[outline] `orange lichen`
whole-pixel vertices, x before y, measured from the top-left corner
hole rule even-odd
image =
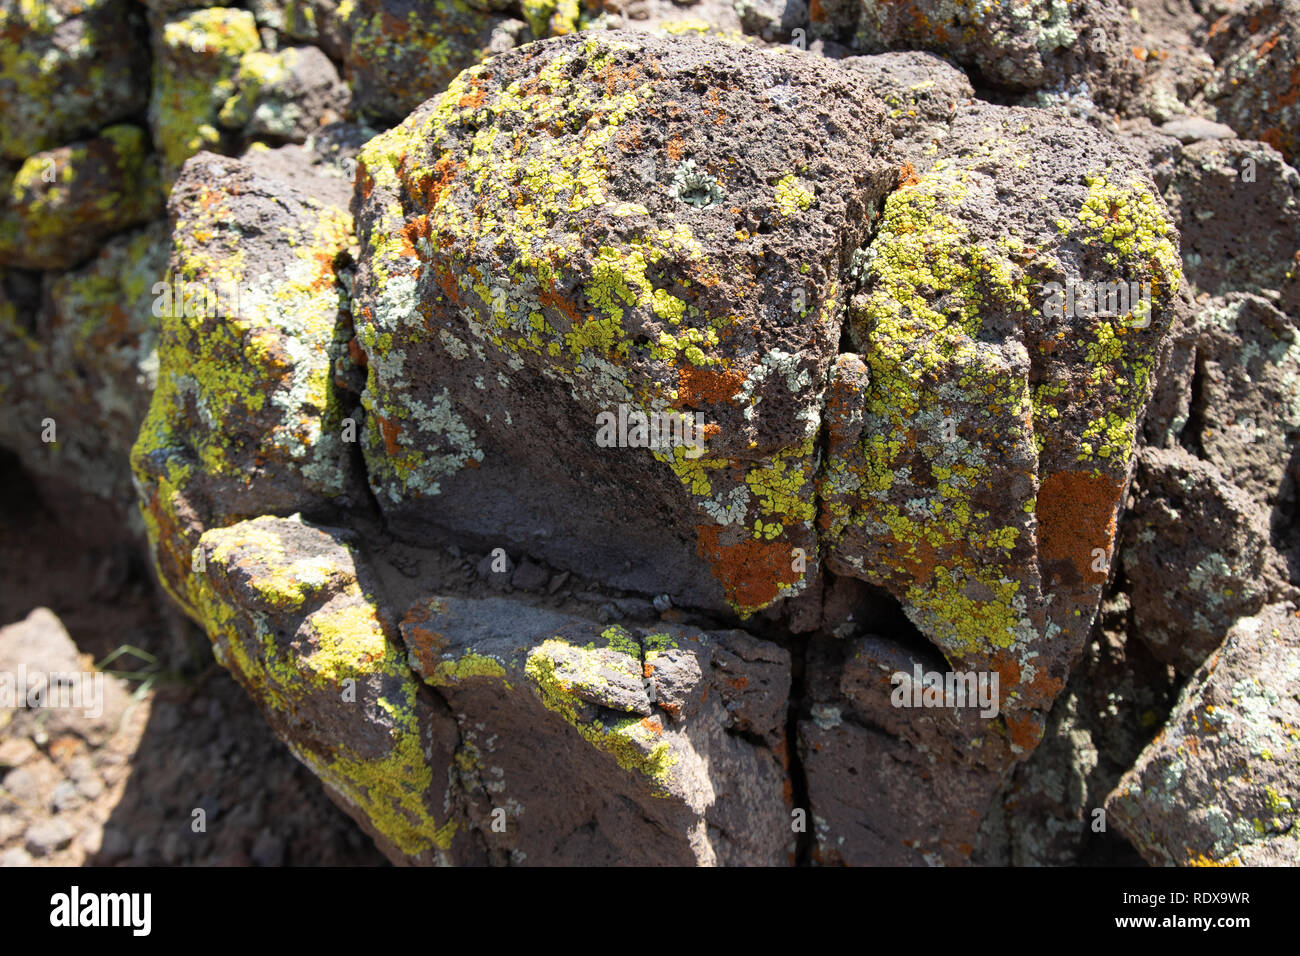
[[[1088,472],[1060,472],[1048,476],[1042,483],[1037,500],[1039,555],[1046,587],[1054,584],[1095,586],[1105,583],[1111,547],[1115,532],[1115,517],[1121,488],[1117,480],[1110,476]],[[1094,570],[1097,560],[1096,549],[1104,551],[1103,570]]]
[[[771,543],[747,536],[735,544],[723,543],[722,536],[728,529],[714,525],[699,525],[697,529],[698,537],[697,550],[700,557],[708,562],[715,577],[722,585],[728,601],[744,612],[767,606],[779,596],[782,587],[797,584],[802,574],[792,569],[789,543],[777,541]]]
[[[731,400],[744,385],[745,375],[738,371],[722,369],[698,368],[687,366],[678,370],[678,389],[681,402],[690,406],[697,406],[702,404],[724,402]]]

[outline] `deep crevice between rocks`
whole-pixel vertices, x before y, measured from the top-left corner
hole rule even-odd
[[[1198,353],[1195,358],[1193,377],[1191,383],[1187,419],[1177,438],[1179,445],[1201,460],[1206,460],[1202,437],[1205,424],[1206,398],[1205,393],[1207,372],[1204,358]]]

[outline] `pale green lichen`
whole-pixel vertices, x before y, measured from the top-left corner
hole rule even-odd
[[[171,552],[183,575],[190,563],[189,548],[180,544],[186,524],[176,513],[177,497],[199,471],[213,478],[248,480],[247,462],[256,456],[266,465],[294,468],[310,485],[329,497],[341,493],[345,484],[340,408],[332,385],[333,361],[341,349],[340,297],[343,293],[333,262],[353,243],[350,215],[329,205],[306,210],[284,236],[294,255],[274,274],[247,262],[234,241],[215,254],[208,245],[231,218],[230,197],[207,188],[196,205],[177,216],[174,234],[177,276],[162,277],[170,308],[161,308],[158,384],[132,453],[132,467],[142,493],[141,510],[156,555]],[[216,314],[174,300],[175,281],[223,293]],[[192,598],[176,592],[176,581],[160,563],[160,578],[183,606],[193,609]],[[183,576],[181,588],[192,588],[192,576]],[[276,412],[268,429],[262,412]]]
[[[164,160],[164,169],[169,183],[185,160],[201,150],[218,147],[222,139],[218,126],[220,111],[237,91],[237,80],[244,55],[262,48],[253,13],[229,8],[214,7],[181,14],[165,21],[156,36],[152,91],[149,112],[155,142]]]
[[[455,361],[495,351],[512,372],[529,367],[569,388],[577,400],[598,409],[626,404],[647,416],[680,411],[679,381],[683,371],[726,371],[732,361],[721,354],[724,337],[738,316],[699,308],[701,291],[722,281],[695,232],[693,212],[672,223],[637,222],[649,214],[644,205],[616,201],[607,182],[611,148],[621,127],[656,102],[655,86],[636,69],[615,69],[620,40],[594,36],[579,48],[554,57],[532,75],[495,87],[490,68],[473,67],[455,79],[434,107],[368,143],[360,155],[363,193],[380,190],[393,197],[377,214],[367,240],[374,293],[357,312],[358,340],[370,360],[363,401],[375,424],[364,439],[372,486],[389,501],[440,493],[446,476],[483,460],[476,428],[460,410],[403,386],[405,351],[394,342],[421,343],[428,334],[425,300],[461,316],[468,335],[434,337]],[[701,478],[715,463],[696,464],[682,447],[652,452],[691,490],[705,522],[745,520],[753,537],[771,543],[794,527],[812,535],[814,445],[802,440],[744,468],[725,489]],[[612,211],[628,227],[586,246],[573,216],[596,209]],[[688,160],[678,171],[678,198],[705,206],[723,197]],[[427,145],[459,137],[462,124],[473,124],[471,141],[412,165]],[[799,210],[815,199],[801,183],[781,181],[779,196]],[[830,325],[840,304],[833,284],[825,293],[815,320]],[[664,375],[631,377],[630,366],[647,358],[666,366]],[[761,359],[764,375],[775,361],[808,362],[777,350]],[[801,579],[786,581],[758,605],[805,586]],[[806,413],[806,435],[818,430],[814,406]],[[656,324],[648,340],[633,333],[646,320]],[[813,388],[808,371],[781,373]],[[460,247],[473,248],[473,261],[458,261]],[[437,235],[451,254],[433,249],[429,237]],[[579,297],[571,287],[580,262]],[[403,205],[400,196],[426,197]]]

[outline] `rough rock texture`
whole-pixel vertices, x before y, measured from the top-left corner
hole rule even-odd
[[[479,854],[470,835],[456,823],[451,802],[449,769],[457,741],[456,725],[408,669],[394,623],[374,601],[371,580],[336,533],[291,520],[265,517],[205,533],[198,546],[207,567],[195,575],[194,593],[218,656],[256,701],[279,737],[322,779],[332,797],[396,857],[421,862],[472,862]]]
[[[362,117],[398,121],[431,96],[440,93],[459,72],[487,56],[495,29],[508,19],[490,12],[491,4],[477,4],[462,0],[357,0],[353,3],[339,5],[346,45],[343,58],[355,109]],[[570,5],[576,18],[576,2]]]
[[[1017,5],[955,3],[950,0],[863,0],[853,39],[855,48],[869,54],[891,49],[922,48],[942,53],[969,68],[985,84],[1009,90],[1027,90],[1068,86],[1111,106],[1120,105],[1134,94],[1141,68],[1133,52],[1136,30],[1125,6],[1112,0],[1066,3],[1059,0],[1039,0]]]
[[[1180,670],[1193,669],[1221,640],[1234,614],[1251,613],[1266,601],[1294,600],[1296,478],[1291,461],[1300,426],[1300,353],[1296,347],[1296,319],[1255,293],[1234,293],[1206,299],[1173,341],[1147,428],[1147,442],[1160,449],[1182,449],[1185,454],[1164,460],[1181,462],[1165,477],[1143,483],[1124,533],[1135,550],[1124,558],[1136,587],[1133,606],[1140,616],[1163,623],[1149,634],[1160,643],[1184,644],[1180,629],[1191,626],[1183,650],[1156,651],[1163,657],[1178,654]],[[1173,596],[1190,594],[1196,599],[1184,604]]]
[[[918,52],[898,52],[866,56],[845,57],[839,65],[864,76],[870,89],[887,107],[887,116],[896,146],[914,166],[925,165],[925,156],[933,154],[933,142],[947,137],[950,123],[960,107],[970,103],[975,95],[969,79],[963,72],[935,54]]]
[[[1225,481],[1217,469],[1180,448],[1145,450],[1134,483],[1137,500],[1125,521],[1122,555],[1137,632],[1160,659],[1189,674],[1217,647],[1234,621],[1257,612],[1267,600],[1267,585],[1263,578],[1268,536],[1266,520],[1245,492]]]
[[[128,458],[148,406],[157,370],[156,342],[158,321],[153,315],[154,285],[165,273],[169,243],[166,222],[160,221],[107,242],[96,257],[78,269],[58,275],[47,274],[42,305],[33,295],[7,310],[0,304],[0,353],[9,367],[26,367],[29,373],[0,382],[0,400],[10,412],[0,422],[0,441],[19,452],[27,468],[42,474],[55,475],[117,505],[124,516],[137,514]],[[54,420],[53,441],[44,441],[44,420]]]
[[[1293,605],[1270,605],[1257,616],[1242,618],[1186,685],[1161,735],[1149,746],[1107,799],[1108,815],[1151,864],[1281,865],[1294,863],[1297,857],[1297,811],[1300,750],[1300,627]]]
[[[877,236],[864,254],[863,289],[853,302],[850,331],[857,352],[838,357],[829,404],[829,462],[821,491],[830,569],[885,587],[899,598],[910,618],[958,669],[996,670],[1001,673],[1009,735],[1017,748],[1034,746],[1044,712],[1063,685],[1068,662],[1082,648],[1112,557],[1116,519],[1172,298],[1180,280],[1176,236],[1149,181],[1128,155],[1085,130],[1025,111],[975,107],[959,114],[936,162],[888,197]],[[1051,317],[1044,290],[1050,282],[1146,282],[1154,288],[1145,311]]]
[[[148,97],[147,49],[139,33],[140,19],[131,0],[51,0],[47,2],[5,3],[0,14],[0,155],[14,161],[89,136],[104,126],[128,117],[142,108]]]
[[[1255,0],[1231,7],[1206,30],[1206,50],[1215,59],[1216,73],[1213,83],[1205,90],[1205,98],[1216,109],[1217,118],[1243,135],[1266,142],[1293,162],[1300,156],[1300,67],[1296,61],[1300,51],[1300,5],[1293,0]]]
[[[1121,592],[1105,603],[1094,636],[1050,716],[1043,744],[1024,762],[1018,765],[993,811],[986,816],[977,841],[974,860],[984,865],[1059,866],[1083,864],[1133,864],[1136,854],[1103,816],[1104,800],[1158,730],[1176,695],[1175,672],[1154,659],[1143,643],[1128,636],[1136,631],[1127,606],[1127,596]]]
[[[949,670],[935,651],[913,652],[869,633],[851,640],[821,641],[809,651],[810,717],[799,725],[800,756],[806,771],[815,842],[814,861],[837,865],[950,865],[968,862],[982,816],[1011,757],[1008,741],[978,711],[964,708],[900,709],[891,704],[892,675],[901,672],[909,678],[903,686],[910,697],[912,675],[917,664],[925,671]]]
[[[1134,145],[1147,153],[1153,176],[1179,226],[1186,278],[1195,289],[1214,295],[1224,295],[1231,291],[1278,292],[1290,306],[1300,302],[1294,258],[1300,250],[1300,176],[1275,149],[1263,143],[1209,135],[1201,128],[1180,141],[1178,125],[1166,124],[1156,131],[1135,123],[1127,126]]]
[[[782,755],[790,660],[788,652],[739,631],[710,633],[671,625],[660,628],[605,627],[504,599],[433,598],[417,602],[401,624],[413,668],[448,702],[461,731],[454,772],[469,797],[469,816],[495,862],[550,864],[772,865],[786,863],[794,848]],[[500,828],[492,826],[495,808],[502,808]]]
[[[342,117],[346,94],[334,66],[321,50],[309,46],[290,48],[276,52],[254,51],[241,57],[239,71],[235,78],[237,92],[222,105],[218,118],[222,127],[235,128],[243,138],[269,138],[275,141],[304,142],[319,126]]]
[[[970,105],[970,87],[950,66],[918,54],[850,60],[847,70],[800,54],[709,40],[587,34],[514,50],[459,75],[445,94],[360,149],[355,200],[359,239],[349,360],[332,355],[341,386],[361,389],[365,469],[389,533],[412,545],[471,546],[489,589],[540,588],[551,566],[707,613],[748,616],[794,594],[783,620],[795,632],[842,627],[842,611],[821,612],[823,554],[852,606],[852,577],[893,596],[920,633],[814,642],[798,728],[817,858],[824,862],[968,862],[982,819],[1012,770],[1039,742],[1047,713],[1085,642],[1106,580],[1138,427],[1180,280],[1176,233],[1138,159],[1085,125],[1029,110]],[[661,862],[775,862],[793,850],[782,763],[787,676],[769,688],[764,720],[725,735],[729,694],[696,653],[684,686],[704,685],[699,714],[657,713],[640,682],[656,634],[681,643],[683,630],[595,626],[585,614],[562,619],[515,599],[463,605],[433,585],[402,624],[414,665],[456,717],[461,809],[480,850],[496,861],[622,860],[643,840],[611,836],[647,817],[677,837],[642,852]],[[157,397],[136,453],[163,576],[211,632],[251,607],[246,593],[211,604],[188,552],[201,531],[253,515],[325,508],[315,474],[243,425],[248,413],[210,415],[210,438],[172,427],[163,445],[196,444],[174,467],[151,451],[151,428],[168,428],[181,399]],[[191,160],[172,197],[179,269],[198,235],[204,263],[219,261],[213,223],[252,221],[243,164],[263,163],[266,193],[283,192],[303,157],[284,149],[229,162],[204,155]],[[902,711],[891,705],[891,674],[917,664],[999,676],[993,713]],[[605,447],[596,437],[599,420],[699,412],[701,446]],[[1144,282],[1152,291],[1115,316],[1050,312],[1047,282]],[[543,828],[521,810],[542,800],[534,763],[536,725],[572,741],[565,781],[600,774],[601,785],[543,801]],[[435,842],[424,845],[356,796],[350,801],[395,854],[421,862],[451,850],[443,818],[405,823]],[[787,652],[737,631],[699,639],[779,672]],[[238,475],[275,463],[276,482],[232,487],[213,463],[258,440]],[[236,395],[280,380],[279,365],[244,369]],[[212,213],[205,180],[233,175],[242,183],[211,194],[242,205]],[[593,819],[604,820],[581,852],[560,845]],[[402,607],[372,594],[374,614],[386,621]],[[215,333],[206,323],[191,333],[191,353]],[[637,809],[620,825],[611,792]],[[256,535],[242,537],[247,562],[259,560]]]
[[[170,184],[187,158],[204,149],[231,148],[230,137],[218,128],[219,116],[229,100],[239,103],[238,84],[243,55],[261,50],[262,45],[252,12],[230,8],[216,7],[178,14],[161,21],[152,32],[153,54],[153,77],[149,113],[150,130],[162,158],[165,178]]]
[[[804,588],[816,569],[814,476],[822,383],[838,344],[846,291],[842,274],[852,251],[866,239],[871,212],[898,175],[886,158],[880,107],[856,77],[804,56],[766,54],[712,41],[589,34],[529,47],[463,73],[443,97],[365,147],[357,214],[361,251],[353,300],[359,342],[368,359],[364,447],[371,486],[395,533],[415,538],[440,529],[491,545],[516,546],[573,570],[598,568],[607,583],[671,596],[685,603],[750,613]],[[700,417],[702,447],[596,447],[598,415],[692,413]],[[605,534],[613,520],[624,533]]]
[[[333,383],[333,366],[343,353],[348,326],[344,285],[352,237],[342,181],[311,171],[309,154],[293,146],[253,153],[241,161],[202,153],[186,165],[171,197],[173,250],[162,303],[157,388],[131,457],[145,520],[163,584],[193,614],[191,554],[203,530],[253,516],[306,510],[347,493],[351,480],[342,422],[345,412]]]
[[[0,355],[9,368],[0,433],[63,513],[75,515],[74,488],[120,503],[129,486],[124,449],[148,405],[132,463],[158,576],[297,754],[395,861],[420,863],[1111,863],[1137,860],[1116,827],[1098,828],[1100,803],[1164,721],[1176,688],[1245,616],[1300,604],[1299,400],[1300,232],[1294,168],[1295,0],[1042,0],[1006,5],[924,0],[341,0],[24,0],[0,12]],[[69,815],[102,774],[72,773],[73,744],[0,745],[21,792],[50,801],[52,816],[0,814],[0,860],[300,860],[292,832],[263,827],[207,857],[178,843],[96,849]],[[995,716],[968,706],[899,708],[893,686],[915,669],[998,678]],[[1221,824],[1185,795],[1131,799],[1125,833],[1162,863],[1167,833]],[[1151,282],[1151,303],[1106,316],[1054,311],[1050,282]],[[700,429],[645,448],[642,414],[698,414]],[[1296,860],[1295,840],[1279,837],[1205,858]],[[1187,750],[1184,781],[1228,780],[1215,749]],[[83,553],[90,593],[106,605],[122,574]],[[1281,833],[1291,818],[1236,797],[1253,832]],[[4,555],[23,553],[1,513]]]
[[[100,137],[29,155],[10,180],[0,171],[0,256],[6,264],[27,269],[65,269],[89,258],[111,234],[147,221],[161,213],[157,165],[149,152],[147,134],[139,127],[122,124],[105,128]]]

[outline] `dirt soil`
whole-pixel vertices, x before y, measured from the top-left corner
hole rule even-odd
[[[38,487],[8,452],[0,450],[0,628],[24,620],[35,608],[46,607],[57,615],[86,661],[99,662],[126,644],[152,655],[157,663],[126,653],[107,666],[110,671],[134,671],[124,683],[135,699],[112,734],[100,743],[62,732],[53,735],[8,707],[0,708],[0,865],[387,865],[368,838],[326,796],[320,783],[271,733],[253,704],[214,660],[200,632],[173,612],[157,588],[146,562],[109,506],[45,482]]]

